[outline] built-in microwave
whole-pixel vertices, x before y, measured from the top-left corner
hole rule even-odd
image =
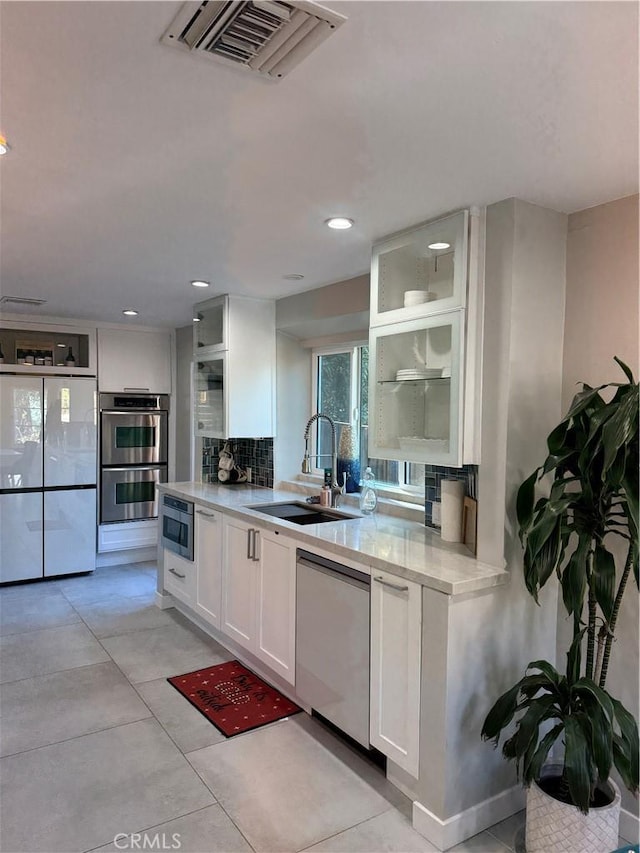
[[[162,545],[187,560],[193,561],[194,555],[194,544],[193,540],[194,526],[194,504],[169,495],[164,495],[162,502]]]

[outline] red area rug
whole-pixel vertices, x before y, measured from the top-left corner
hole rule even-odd
[[[302,709],[256,676],[237,661],[233,661],[166,679],[177,690],[227,737],[233,736],[297,713]]]

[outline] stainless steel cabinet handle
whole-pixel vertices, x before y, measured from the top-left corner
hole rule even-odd
[[[247,559],[253,559],[252,548],[252,537],[253,529],[249,528],[247,531]]]
[[[260,560],[260,554],[259,550],[260,540],[259,538],[260,534],[260,530],[256,529],[254,530],[253,549],[253,554],[252,558],[255,562]]]
[[[124,387],[123,391],[130,391],[134,392],[137,391],[147,391],[151,390],[147,387]]]
[[[169,572],[182,579],[183,579],[187,576],[184,574],[182,574],[173,568],[169,568]]]
[[[382,585],[386,586],[393,589],[397,591],[408,591],[408,586],[404,586],[387,581],[380,577],[374,577],[374,580]]]
[[[216,519],[216,515],[213,513],[206,512],[202,510],[196,510],[196,513],[207,518]]]

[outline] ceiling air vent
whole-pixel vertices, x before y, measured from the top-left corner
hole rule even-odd
[[[203,0],[203,2],[185,2],[160,41],[165,43],[212,57],[275,79],[283,78],[303,59],[346,20],[344,16],[307,0],[293,0],[287,3],[276,0],[249,0],[245,2],[218,0]]]
[[[29,298],[13,296],[2,296],[0,299],[0,304],[15,304],[25,306],[25,305],[34,306],[40,306],[46,303],[46,299]]]

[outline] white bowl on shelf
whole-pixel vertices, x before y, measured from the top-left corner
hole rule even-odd
[[[433,292],[420,290],[404,291],[404,307],[410,307],[428,302],[433,301],[437,298],[437,294]]]

